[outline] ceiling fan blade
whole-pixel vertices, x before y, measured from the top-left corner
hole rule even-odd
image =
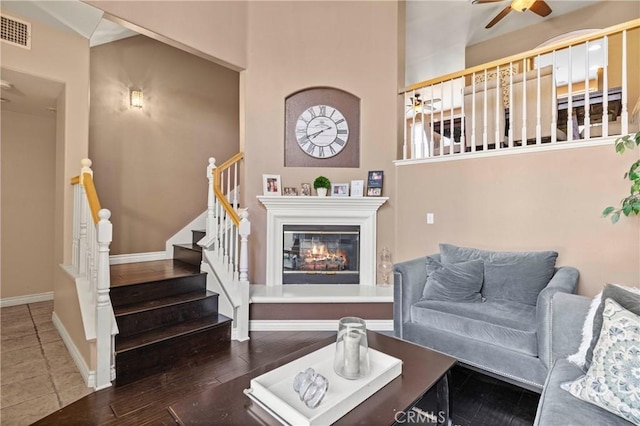
[[[492,3],[504,1],[505,0],[473,0],[472,3],[473,4],[479,4]]]
[[[549,15],[552,11],[552,10],[548,4],[543,0],[538,0],[530,6],[529,10],[530,10],[538,15],[542,17],[545,17]]]
[[[484,28],[488,29],[492,27],[507,15],[512,10],[510,5],[506,7],[500,12],[500,13],[493,18],[491,22]]]

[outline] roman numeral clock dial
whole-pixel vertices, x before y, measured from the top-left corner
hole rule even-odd
[[[308,108],[301,113],[296,121],[295,134],[299,147],[308,155],[314,158],[323,159],[333,157],[343,150],[349,140],[349,127],[344,115],[336,108],[326,105],[315,105]]]
[[[284,98],[285,115],[284,128],[284,167],[343,167],[356,168],[360,167],[360,98],[344,90],[331,87],[311,87],[297,91]]]

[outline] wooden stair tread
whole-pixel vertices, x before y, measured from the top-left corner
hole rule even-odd
[[[196,243],[185,243],[181,244],[173,244],[174,247],[180,247],[189,250],[200,252],[202,252],[202,247],[200,246]]]
[[[166,327],[152,330],[131,336],[124,336],[121,338],[116,337],[116,354],[120,354],[143,346],[147,346],[177,337],[187,335],[198,331],[223,325],[231,322],[231,319],[221,314],[215,314],[208,316],[183,322]]]
[[[217,293],[206,290],[204,291],[199,291],[186,293],[173,296],[126,305],[118,307],[114,307],[114,313],[116,317],[131,314],[138,313],[164,307],[168,307],[206,298],[219,296]]]
[[[115,287],[145,283],[147,282],[164,280],[179,277],[183,277],[201,274],[199,265],[193,265],[173,259],[166,260],[132,263],[113,265],[110,266],[111,278],[111,287]]]

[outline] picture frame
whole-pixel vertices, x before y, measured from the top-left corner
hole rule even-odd
[[[302,183],[301,186],[300,195],[303,196],[310,196],[311,194],[311,184],[309,183]]]
[[[360,197],[364,196],[364,180],[352,180],[351,183],[351,197]]]
[[[368,172],[367,187],[367,196],[382,196],[383,180],[384,172],[381,170],[377,170]]]
[[[331,196],[338,197],[348,197],[349,195],[349,183],[332,183],[331,186]]]
[[[263,174],[263,195],[279,196],[283,194],[281,194],[281,179],[280,175]]]
[[[298,191],[296,187],[284,187],[283,190],[284,191],[283,194],[285,196],[296,196],[298,195]]]

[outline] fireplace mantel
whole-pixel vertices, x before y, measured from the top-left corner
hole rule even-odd
[[[307,196],[257,196],[258,200],[267,208],[266,286],[282,286],[283,225],[360,225],[360,285],[371,286],[376,286],[376,247],[377,213],[378,208],[387,201],[389,197],[329,197]]]

